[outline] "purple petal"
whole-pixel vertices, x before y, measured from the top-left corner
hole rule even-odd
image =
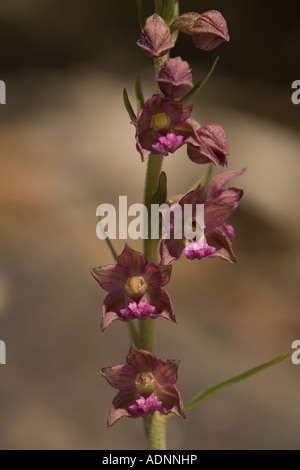
[[[195,138],[196,139],[197,139],[197,135],[196,131],[199,126],[200,128],[200,124],[192,118],[190,118],[185,121],[180,123],[175,124],[172,128],[175,133],[184,137],[185,141],[184,143],[189,143],[187,142],[191,139],[193,142]]]
[[[227,230],[224,225],[223,227],[220,227],[212,229],[205,229],[205,234],[207,241],[210,246],[214,246],[216,249],[215,253],[210,256],[213,257],[219,257],[232,263],[236,263],[236,258],[233,250],[232,243],[232,238]]]
[[[175,125],[182,122],[186,121],[190,117],[194,104],[193,102],[188,103],[184,102],[170,100],[166,98],[162,105],[161,110],[164,113],[169,117],[171,121],[171,125]]]
[[[146,282],[148,286],[153,287],[162,287],[169,283],[172,269],[171,266],[167,266],[157,263],[152,263],[152,262],[147,264],[144,268],[142,275]]]
[[[128,355],[127,356],[126,360],[128,364],[134,367],[137,372],[152,372],[153,366],[156,360],[155,356],[153,354],[148,351],[137,348],[134,344],[132,344]]]
[[[152,153],[156,153],[156,152],[152,147],[152,146],[156,139],[156,135],[152,129],[149,129],[149,130],[138,136],[136,133],[136,147],[141,156],[141,158],[142,162],[148,159],[149,155]]]
[[[161,112],[162,105],[168,99],[163,97],[163,95],[155,94],[147,100],[144,104],[143,108],[139,112],[137,118],[132,122],[136,127],[137,131],[137,135],[140,135],[146,132],[151,126],[152,116],[156,114]]]
[[[159,385],[173,385],[177,382],[178,378],[178,368],[180,361],[174,360],[170,360],[160,359],[162,360],[157,360],[154,366],[153,371],[153,375]]]
[[[225,227],[229,235],[232,240],[235,238],[235,231],[233,226],[228,224],[226,225],[225,226]]]
[[[188,63],[180,58],[182,57],[175,57],[177,58],[168,59],[164,64],[159,74],[159,77],[156,81],[158,84],[161,91],[167,96],[173,99],[179,98],[186,94],[193,86],[191,70]]]
[[[143,254],[136,251],[130,248],[128,244],[126,243],[124,250],[118,258],[118,265],[126,269],[130,276],[140,275],[144,268],[147,263],[147,259]]]
[[[128,408],[133,418],[141,417],[145,417],[149,415],[149,414],[152,415],[161,408],[162,404],[162,402],[157,400],[155,396],[155,392],[153,392],[149,397],[145,398],[142,396],[138,394],[136,402]]]
[[[197,203],[198,204],[204,204],[206,197],[205,192],[202,186],[200,184],[196,189],[189,192],[185,195],[182,198],[179,203],[182,207],[186,204],[190,204],[195,208]]]
[[[154,288],[150,287],[147,291],[150,297],[151,306],[152,305],[156,307],[156,314],[157,314],[169,320],[176,322],[175,316],[173,310],[172,302],[170,297],[164,289],[160,288]]]
[[[101,375],[106,379],[111,386],[119,390],[130,390],[135,389],[135,383],[136,373],[135,369],[131,366],[127,364],[123,364],[104,368],[100,370]]]
[[[128,307],[120,310],[121,319],[127,320],[137,319],[141,320],[145,319],[149,317],[156,318],[157,315],[155,315],[156,309],[154,306],[149,305],[146,299],[146,295],[144,295],[138,303],[130,299],[129,300]]]
[[[157,14],[153,14],[152,16],[147,19],[145,26],[142,31],[139,39],[136,44],[141,48],[146,55],[152,58],[160,57],[167,53],[174,46],[174,42],[172,41],[170,32],[163,19]]]
[[[177,149],[181,147],[183,144],[184,137],[180,135],[176,136],[173,132],[168,132],[166,136],[159,135],[159,136],[155,144],[152,145],[152,149],[159,154],[166,156],[170,153],[174,153]]]
[[[91,268],[90,271],[92,275],[95,279],[100,285],[103,289],[109,292],[114,292],[124,288],[126,282],[129,276],[128,270],[123,267],[116,265],[107,265],[101,267]]]
[[[222,173],[213,178],[208,188],[208,195],[210,199],[213,199],[217,197],[225,184],[233,178],[242,174],[246,171],[246,168],[243,168],[243,169],[235,171],[230,172]]]
[[[101,327],[102,331],[114,321],[120,319],[120,310],[126,307],[126,294],[125,289],[121,291],[108,294],[104,300],[103,304],[102,315],[102,320]]]
[[[179,392],[177,388],[173,385],[168,385],[159,388],[158,399],[162,401],[162,407],[160,412],[164,414],[174,413],[185,418],[185,415],[183,409],[183,403]]]
[[[141,142],[140,144],[139,139],[136,135],[136,148],[138,152],[139,152],[141,156],[141,160],[142,162],[146,161],[151,153],[151,151],[146,149],[142,147]]]
[[[213,201],[207,201],[205,205],[204,217],[205,227],[209,229],[220,226],[226,223],[229,218],[236,209],[238,204],[237,203],[233,204],[229,204],[216,201],[212,200]]]
[[[161,243],[160,246],[161,263],[167,265],[171,263],[172,261],[177,260],[179,259],[182,253],[184,248],[183,245],[182,240],[178,239],[171,239],[173,238],[168,239],[164,238]]]
[[[107,424],[108,427],[112,426],[116,421],[123,417],[132,417],[131,413],[128,410],[129,406],[130,406],[134,403],[136,398],[136,394],[135,390],[124,391],[122,390],[116,395],[112,403],[112,406],[108,417]]]

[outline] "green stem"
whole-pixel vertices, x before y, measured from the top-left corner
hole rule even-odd
[[[149,318],[140,321],[140,340],[141,348],[148,351],[153,352],[154,348],[154,329],[153,320]]]
[[[155,412],[153,416],[150,417],[150,421],[149,432],[148,436],[150,444],[150,450],[166,450],[166,435],[165,430],[166,420],[165,416],[158,412]]]
[[[151,202],[154,195],[157,189],[162,166],[163,156],[161,155],[150,155],[148,161],[144,197],[144,203],[150,217],[151,211]],[[148,262],[157,262],[158,246],[159,240],[149,238],[144,240],[144,253],[147,258]],[[150,226],[148,232],[150,238],[151,232],[151,228]]]
[[[137,329],[136,328],[135,324],[132,322],[134,321],[131,321],[127,322],[127,323],[130,335],[131,338],[136,347],[140,348],[141,347],[140,342],[140,337]]]
[[[160,174],[162,165],[163,155],[150,155],[148,161],[144,197],[144,203],[150,216],[151,210],[151,201],[157,189]],[[148,318],[140,322],[140,340],[142,349],[152,352],[154,351],[154,325],[152,319]],[[150,238],[151,231],[151,227],[149,227],[149,238],[144,240],[144,253],[149,263],[150,262],[157,262],[158,254],[158,246],[159,240]]]
[[[165,62],[169,57],[169,52],[161,57],[154,59],[154,69],[155,79],[157,79],[159,75],[159,73],[162,67]],[[158,90],[160,93],[159,87]]]
[[[148,159],[144,195],[144,204],[148,211],[149,216],[151,213],[151,205],[152,199],[157,189],[162,166],[163,156],[159,155],[151,154]],[[152,416],[146,417],[144,423],[151,450],[166,450],[165,422],[165,417],[158,412]],[[150,318],[140,321],[140,338],[141,348],[151,352],[154,352],[154,324],[152,319]],[[149,262],[158,262],[158,246],[159,240],[150,238],[151,234],[151,227],[149,223],[148,238],[144,240],[144,254]],[[154,60],[155,77],[156,79],[162,66],[169,56],[167,53],[165,56]],[[159,7],[159,2],[156,2],[156,12]]]

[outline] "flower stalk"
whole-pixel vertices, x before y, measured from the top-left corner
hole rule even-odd
[[[151,154],[148,158],[144,194],[144,203],[150,215],[151,211],[151,201],[158,187],[159,179],[161,171],[163,159],[163,155],[158,154],[158,155]],[[158,411],[154,415],[143,419],[147,421],[148,437],[151,450],[166,450],[166,420]],[[141,347],[151,352],[154,352],[154,321],[149,318],[140,322],[140,337]],[[157,262],[158,256],[158,250],[159,240],[149,238],[144,240],[144,253],[149,262]],[[154,70],[155,78],[157,79],[163,65],[170,55],[167,52],[167,54],[159,58],[154,59]],[[149,223],[148,231],[151,233],[151,227]],[[156,11],[160,7],[156,4]]]
[[[227,168],[229,151],[225,130],[218,124],[200,124],[190,116],[195,103],[190,101],[200,90],[213,72],[218,59],[214,63],[208,75],[194,86],[190,64],[180,57],[170,58],[170,52],[174,47],[179,32],[191,35],[195,46],[202,50],[211,50],[229,39],[226,21],[219,11],[211,10],[202,14],[191,12],[179,16],[179,0],[155,0],[155,14],[146,19],[142,0],[137,0],[138,13],[141,31],[137,44],[144,54],[154,60],[154,80],[157,92],[145,100],[139,74],[135,82],[136,110],[132,108],[126,88],[123,92],[124,104],[135,130],[136,148],[140,155],[142,163],[147,161],[143,201],[148,214],[148,233],[141,236],[144,240],[143,253],[135,251],[126,243],[123,252],[118,256],[109,238],[104,237],[116,263],[90,269],[92,276],[107,293],[103,302],[101,327],[103,331],[117,320],[127,323],[132,341],[126,363],[103,368],[99,371],[110,385],[118,391],[112,402],[107,421],[108,428],[122,418],[143,418],[144,428],[151,450],[166,450],[166,419],[174,415],[185,418],[185,411],[197,405],[215,393],[281,361],[287,354],[215,386],[197,395],[184,405],[179,391],[176,387],[179,360],[159,359],[154,355],[154,320],[160,317],[176,322],[172,301],[164,287],[169,283],[173,264],[182,254],[189,260],[218,257],[232,263],[236,262],[233,246],[235,231],[233,226],[228,223],[229,218],[237,208],[244,191],[240,188],[226,186],[232,179],[243,174],[245,169],[220,173],[211,180],[212,165]],[[186,146],[187,155],[194,164],[208,165],[208,169],[187,193],[167,198],[167,176],[162,170],[163,158],[175,153],[181,146]],[[152,234],[152,214],[152,204],[160,206],[162,234],[160,240]],[[175,212],[184,215],[187,206],[190,210],[187,220],[178,224]]]
[[[163,155],[157,154],[159,155],[150,154],[148,159],[145,186],[144,195],[144,203],[148,210],[148,214],[151,213],[151,201],[158,187],[159,179],[161,171],[163,159]],[[148,436],[151,450],[166,450],[166,420],[158,411],[149,419],[148,426],[149,431]],[[150,318],[141,322],[140,327],[140,331],[141,347],[153,352],[154,350],[154,323]],[[144,253],[149,262],[157,262],[158,256],[158,248],[159,240],[149,238],[144,240]],[[154,58],[154,71],[155,79],[158,79],[162,67],[169,57],[169,52],[161,57],[158,58]],[[156,0],[155,5],[157,14],[162,7],[162,2],[157,0]],[[151,233],[151,226],[149,226],[149,233]]]

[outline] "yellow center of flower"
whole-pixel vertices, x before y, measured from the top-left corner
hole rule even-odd
[[[134,300],[138,299],[139,300],[144,294],[147,288],[147,285],[143,277],[139,276],[134,276],[130,278],[129,278],[125,286],[128,296]]]
[[[135,381],[136,388],[138,393],[143,396],[146,397],[150,395],[154,390],[155,386],[155,380],[153,374],[150,372],[142,372],[138,374],[137,375]]]
[[[158,113],[152,116],[152,128],[156,131],[158,131],[166,129],[170,126],[170,118],[164,113]]]

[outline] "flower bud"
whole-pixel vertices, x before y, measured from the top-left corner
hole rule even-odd
[[[229,36],[226,22],[221,13],[215,10],[210,10],[199,17],[195,22],[191,30],[193,36],[193,40],[196,47],[203,50],[211,50],[215,48],[220,44],[225,41],[229,41]]]
[[[165,63],[161,69],[158,79],[156,80],[161,91],[168,97],[174,99],[179,98],[186,94],[193,86],[191,70],[188,63],[180,58],[182,57],[175,57],[177,58],[168,59]]]
[[[187,149],[188,156],[193,162],[202,164],[209,163],[213,163],[216,167],[222,166],[227,167],[229,151],[226,135],[222,127],[216,124],[203,125],[196,130],[197,137],[197,141],[192,138],[189,139]]]
[[[152,58],[156,58],[160,57],[164,55],[173,47],[174,47],[174,43],[171,38],[170,30],[166,25],[163,19],[157,14],[154,14],[147,19],[147,20],[137,44],[143,51],[146,55]]]
[[[182,15],[173,23],[172,30],[178,30],[185,33],[193,35],[193,40],[196,47],[203,50],[211,50],[215,48],[224,41],[229,41],[229,37],[228,33],[227,24],[224,18],[219,11],[213,10],[209,10],[201,15],[193,12]]]

